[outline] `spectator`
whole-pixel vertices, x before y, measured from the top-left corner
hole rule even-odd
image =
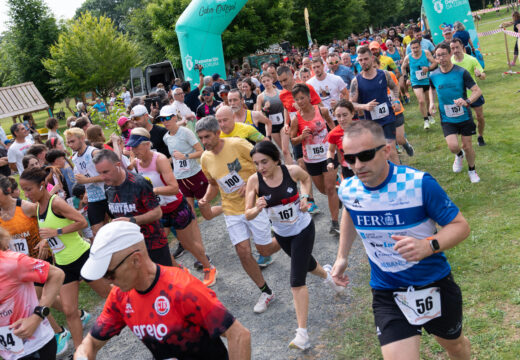
[[[33,140],[29,137],[29,133],[27,129],[23,124],[18,123],[12,125],[10,130],[12,135],[15,140],[10,146],[7,154],[8,158],[9,165],[13,171],[18,171],[19,175],[23,172],[24,168],[22,160],[25,155],[27,151],[33,144]]]
[[[46,120],[46,128],[48,129],[48,133],[47,135],[48,139],[50,139],[54,137],[58,139],[61,144],[64,145],[64,141],[61,135],[59,135],[58,131],[59,123],[57,119],[52,117]]]

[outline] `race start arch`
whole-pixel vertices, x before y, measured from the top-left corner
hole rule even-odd
[[[186,81],[198,81],[199,77],[196,65],[200,64],[203,66],[205,74],[209,75],[217,73],[226,79],[225,65],[221,35],[245,4],[248,0],[193,0],[181,15],[178,20],[175,27],[179,43],[183,68]]]

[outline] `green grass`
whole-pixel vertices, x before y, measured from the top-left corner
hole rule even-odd
[[[432,174],[458,206],[470,224],[472,230],[468,239],[446,253],[452,266],[455,279],[462,288],[464,304],[464,332],[472,342],[472,359],[517,359],[520,353],[520,267],[518,259],[519,252],[520,224],[518,217],[520,170],[516,161],[520,152],[517,141],[520,137],[518,107],[520,96],[520,75],[501,75],[508,69],[504,45],[504,36],[500,33],[480,39],[482,52],[494,54],[485,57],[487,79],[479,82],[486,100],[484,108],[486,123],[485,138],[489,146],[478,147],[475,140],[477,170],[481,178],[480,184],[471,184],[465,171],[455,175],[451,170],[453,156],[448,150],[438,122],[426,133],[422,128],[422,121],[415,98],[405,111],[407,136],[416,149],[416,156],[412,158],[402,157],[405,163]],[[353,302],[341,323],[329,333],[328,337],[338,359],[382,359],[375,331],[371,309],[371,294],[368,286],[369,272],[366,260],[361,264],[351,264],[351,267],[360,267],[364,273],[365,283],[361,288],[353,289]],[[423,336],[421,347],[421,359],[447,359],[445,353],[431,336]],[[512,15],[503,11],[498,16],[494,13],[484,15],[479,25],[479,32],[496,29],[506,16],[508,21]],[[513,38],[508,37],[511,56],[514,44]]]

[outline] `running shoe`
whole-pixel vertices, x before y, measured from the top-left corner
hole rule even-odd
[[[480,178],[476,172],[476,170],[470,170],[472,171],[468,171],[468,173],[471,183],[476,183],[480,182]]]
[[[340,229],[338,221],[332,221],[331,227],[329,231],[330,234],[340,234]]]
[[[337,285],[336,284],[333,279],[331,274],[332,268],[331,264],[327,264],[323,266],[323,268],[327,274],[327,278],[322,281],[325,283],[338,294],[343,293],[345,289],[345,287]]]
[[[436,122],[434,117],[432,115],[428,115],[429,124],[432,125],[436,123],[434,122]]]
[[[396,143],[396,150],[398,154],[401,154],[402,152],[402,150],[400,146],[398,146],[400,145]]]
[[[184,254],[185,250],[179,242],[177,249],[174,251],[173,255],[175,259],[176,259],[180,257]]]
[[[463,166],[464,152],[462,156],[455,155],[455,159],[452,167],[453,171],[453,172],[458,173],[462,171]]]
[[[319,208],[317,206],[314,201],[308,201],[308,212],[312,215],[316,214],[320,212]]]
[[[414,157],[414,149],[412,145],[411,145],[407,140],[405,144],[403,144],[403,148],[404,148],[408,156],[412,157],[413,155]]]
[[[486,144],[484,140],[483,136],[478,136],[478,145],[481,146],[485,146]]]
[[[197,208],[198,208],[198,201],[196,198],[194,201],[194,207]]]
[[[217,275],[218,273],[217,269],[214,267],[210,267],[212,268],[207,268],[203,269],[204,276],[203,283],[205,286],[210,287],[215,284]]]
[[[410,98],[408,96],[404,96],[404,102],[405,104],[409,104],[410,102]]]
[[[199,270],[203,270],[203,266],[201,262],[197,260],[196,260],[193,265],[195,269],[201,271]],[[209,256],[207,254],[206,257],[207,257],[209,262],[211,263],[211,260]]]
[[[336,180],[336,188],[339,188],[341,181],[342,181],[340,176],[338,172]]]
[[[306,350],[310,348],[311,346],[309,339],[308,332],[303,329],[298,328],[300,329],[296,329],[296,335],[294,339],[289,343],[289,348],[302,350]]]
[[[91,314],[87,312],[82,309],[81,312],[82,313],[80,317],[82,324],[83,328],[85,328],[89,321],[91,317]]]
[[[426,130],[430,128],[430,125],[429,120],[425,119],[427,120],[424,120],[424,129]]]
[[[261,255],[258,256],[257,262],[260,268],[265,268],[274,262],[274,261],[271,256],[267,256],[265,257]]]
[[[274,292],[270,295],[264,292],[262,292],[258,301],[254,307],[254,312],[259,314],[265,312],[270,302],[274,300],[275,296]]]
[[[67,329],[63,328],[63,331],[54,335],[57,343],[57,350],[56,355],[59,356],[63,354],[67,351],[68,347],[68,342],[71,338],[71,334]]]

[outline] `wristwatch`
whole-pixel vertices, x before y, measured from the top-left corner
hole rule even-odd
[[[471,103],[469,99],[465,99],[466,103],[469,105],[471,105]]]
[[[429,237],[425,239],[428,240],[429,240],[430,246],[434,254],[440,251],[440,246],[437,239],[433,237]]]
[[[187,158],[185,159],[189,159],[189,153],[185,153],[184,156]]]
[[[33,312],[35,314],[44,319],[49,315],[50,311],[49,307],[43,306],[36,306]]]
[[[63,229],[62,228],[58,228],[57,230],[57,234],[60,235],[64,234],[63,233]]]
[[[136,221],[135,216],[134,218],[133,216],[129,218],[129,221],[132,223],[136,224]]]

